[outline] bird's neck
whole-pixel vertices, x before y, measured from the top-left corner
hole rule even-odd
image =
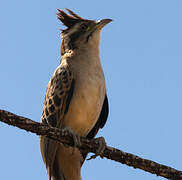
[[[70,48],[65,49],[64,54],[62,54],[62,58],[60,59],[64,60],[62,59],[67,59],[69,61],[70,58],[70,61],[76,60],[77,61],[91,61],[91,59],[93,64],[95,60],[100,62],[100,58],[99,47],[98,45],[88,44],[86,45],[88,46],[84,46],[73,49],[68,49]]]

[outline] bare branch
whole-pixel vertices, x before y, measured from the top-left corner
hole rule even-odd
[[[173,168],[160,164],[157,163],[153,161],[145,159],[142,158],[129,153],[124,152],[118,149],[111,147],[108,146],[104,151],[103,156],[107,158],[135,168],[141,169],[145,171],[149,172],[158,176],[161,176],[168,179],[177,180],[182,180],[182,171],[177,170]],[[0,111],[0,121],[1,121],[10,125],[29,131],[38,135],[42,135],[50,138],[70,146],[73,146],[73,139],[71,135],[68,131],[64,131],[57,128],[50,127],[21,116],[18,116],[14,114],[7,111],[1,110]],[[93,139],[94,140],[89,140],[83,137],[81,137],[81,143],[82,145],[78,148],[83,151],[95,153],[100,145]]]

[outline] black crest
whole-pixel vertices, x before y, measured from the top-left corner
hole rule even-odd
[[[72,11],[68,9],[65,9],[70,13],[68,14],[66,13],[62,10],[58,9],[57,18],[58,16],[58,18],[63,24],[69,28],[70,28],[76,24],[77,23],[82,22],[80,21],[84,21],[87,19],[83,19],[83,18],[79,16],[75,13]]]

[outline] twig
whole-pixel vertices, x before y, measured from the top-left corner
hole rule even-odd
[[[129,153],[124,152],[118,149],[111,147],[106,147],[102,156],[107,158],[135,168],[141,169],[145,171],[149,172],[158,176],[161,176],[168,179],[177,180],[182,180],[182,171],[177,170],[173,168],[160,164],[157,163],[153,161],[145,159],[142,158]],[[60,142],[67,145],[72,146],[74,145],[72,135],[67,131],[63,131],[57,128],[50,127],[21,116],[18,116],[14,114],[4,110],[0,110],[0,121],[1,121],[10,125],[15,126],[17,127],[36,134],[39,135],[45,136]],[[97,149],[98,149],[99,145],[93,138],[93,140],[89,140],[83,137],[81,137],[81,146],[77,148],[83,151],[89,152],[96,153]]]

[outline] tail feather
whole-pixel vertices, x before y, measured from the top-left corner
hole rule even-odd
[[[51,174],[53,175],[51,175],[52,179],[53,180],[66,180],[62,172],[60,172],[59,167],[59,166],[56,160],[55,159],[53,166],[53,170]],[[49,173],[48,174],[50,177]],[[50,178],[49,180],[51,180]]]
[[[69,147],[65,147],[64,145],[56,143],[55,141],[42,137],[41,138],[40,144],[41,148],[41,151],[44,162],[45,163],[49,179],[50,180],[81,180],[81,176],[80,172],[81,166],[82,156],[79,150],[76,147],[73,154],[73,148]]]

